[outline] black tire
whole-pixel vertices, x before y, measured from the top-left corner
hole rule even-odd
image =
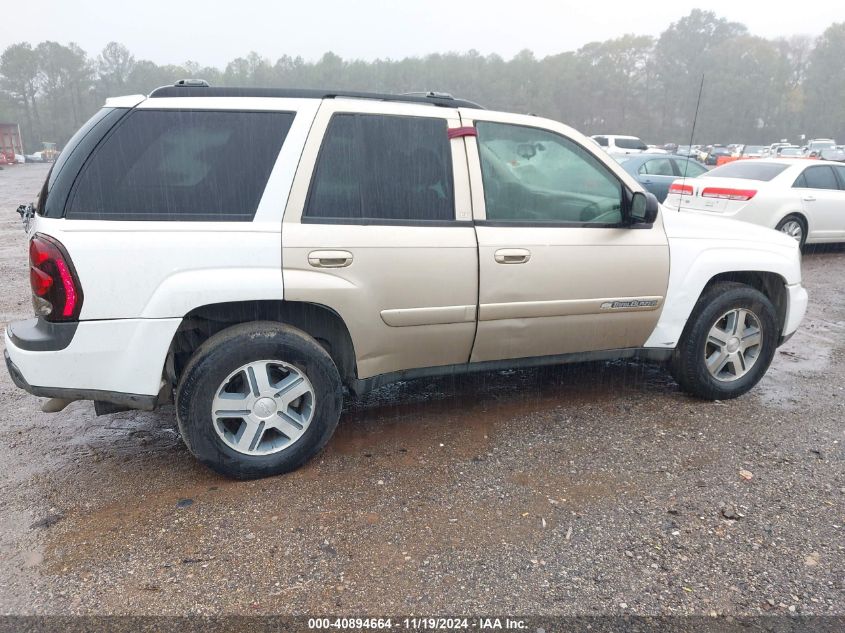
[[[240,479],[260,478],[289,472],[298,468],[321,451],[332,435],[337,425],[342,407],[342,386],[337,367],[325,349],[306,333],[294,327],[270,321],[258,321],[232,326],[213,335],[196,350],[181,375],[176,394],[176,412],[178,426],[187,447],[199,461],[225,476]],[[314,410],[310,423],[302,436],[289,447],[278,452],[265,455],[249,455],[235,450],[224,442],[215,430],[211,412],[213,398],[226,377],[243,365],[262,359],[280,360],[295,367],[307,377],[314,389]]]
[[[802,216],[798,214],[789,214],[782,219],[775,227],[776,231],[781,231],[786,224],[791,221],[796,221],[801,225],[802,233],[799,243],[800,248],[803,249],[805,245],[807,237],[808,228],[806,219]]]
[[[670,371],[682,390],[701,398],[709,400],[735,398],[745,393],[755,386],[766,372],[773,358],[779,337],[778,321],[776,311],[770,300],[759,291],[747,285],[733,282],[719,282],[708,288],[702,295],[694,308],[670,362]],[[755,361],[746,374],[729,382],[717,380],[709,371],[705,362],[705,347],[710,330],[720,317],[727,312],[737,308],[743,308],[753,312],[759,322],[762,331],[760,349]]]

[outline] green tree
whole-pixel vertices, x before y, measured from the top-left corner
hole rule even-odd
[[[112,96],[125,94],[127,85],[135,64],[135,58],[124,45],[115,42],[109,42],[98,57],[97,64],[97,69],[100,91],[104,96]]]
[[[805,90],[806,96],[805,131],[809,137],[834,136],[841,141],[845,136],[845,64],[845,22],[835,24],[828,28],[819,39],[815,48],[810,55],[806,72]]]
[[[39,87],[39,63],[37,54],[30,44],[25,42],[11,45],[5,50],[0,58],[0,86],[23,114],[25,140],[31,147],[33,137],[41,134],[41,123],[36,99]]]

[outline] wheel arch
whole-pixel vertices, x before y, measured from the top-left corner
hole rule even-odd
[[[201,344],[213,335],[230,326],[253,321],[273,321],[290,325],[302,330],[316,340],[329,354],[337,367],[344,385],[350,383],[357,375],[356,358],[350,333],[345,323],[338,313],[325,305],[303,302],[276,300],[250,300],[209,304],[196,307],[185,315],[171,342],[165,367],[165,378],[175,385],[192,354]]]
[[[780,216],[778,220],[775,223],[773,228],[777,228],[780,224],[790,216],[794,216],[798,218],[804,225],[805,233],[809,233],[809,219],[806,214],[803,210],[791,210],[793,211],[788,211]]]
[[[657,325],[643,347],[673,348],[677,346],[687,322],[696,304],[708,287],[719,281],[734,281],[747,284],[763,292],[775,306],[778,314],[779,328],[783,331],[789,307],[787,284],[801,283],[800,259],[786,248],[766,248],[761,244],[738,242],[727,247],[700,249],[697,253],[695,248],[679,249],[670,243],[673,257],[670,272],[670,279],[663,310]],[[686,246],[695,246],[695,240],[684,240]]]
[[[755,288],[767,297],[775,307],[778,321],[778,331],[781,335],[785,325],[788,307],[788,292],[786,286],[786,280],[779,274],[768,271],[733,271],[731,272],[724,272],[713,276],[702,289],[701,296],[716,284],[722,282],[736,282]]]

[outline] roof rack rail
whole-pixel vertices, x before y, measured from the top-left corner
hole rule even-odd
[[[174,84],[175,87],[210,87],[209,82],[203,79],[195,78],[187,78],[176,81]]]
[[[320,99],[347,98],[427,104],[441,107],[485,109],[478,104],[470,101],[458,99],[447,93],[433,92],[425,92],[398,94],[345,91],[341,90],[337,91],[309,89],[290,89],[239,87],[211,87],[207,81],[200,79],[183,79],[174,84],[157,88],[149,94],[149,98],[184,97],[254,97],[277,98]]]

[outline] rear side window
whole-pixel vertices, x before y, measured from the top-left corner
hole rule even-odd
[[[716,168],[701,177],[720,177],[727,178],[748,179],[762,181],[770,181],[789,167],[785,164],[752,161],[736,161]]]
[[[602,147],[607,147],[608,145],[608,140],[606,137],[602,136],[596,136],[592,138]]]
[[[71,198],[66,217],[73,219],[190,221],[252,221],[273,166],[295,115],[285,112],[181,111],[135,110],[108,136],[83,169]]]
[[[806,169],[802,175],[804,180],[800,183],[796,182],[795,186],[800,188],[823,189],[835,190],[839,188],[835,175],[831,167],[827,166],[817,166]]]
[[[685,177],[697,177],[707,173],[707,169],[705,167],[690,159],[675,159],[674,162],[676,166],[678,175]]]
[[[845,166],[839,165],[834,165],[836,166],[831,166],[834,170],[838,176],[840,188],[841,189],[845,190]]]
[[[674,172],[670,160],[667,158],[660,158],[647,161],[640,167],[639,172],[640,174],[651,175],[674,176]]]
[[[318,159],[304,214],[304,218],[344,222],[454,221],[453,183],[451,155],[446,119],[434,118],[357,114],[336,114],[330,121]]]

